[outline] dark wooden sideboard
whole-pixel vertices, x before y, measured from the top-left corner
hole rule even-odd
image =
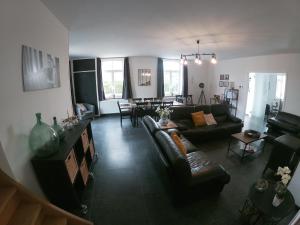
[[[90,120],[82,121],[71,129],[66,131],[64,140],[60,141],[59,151],[50,157],[44,158],[33,157],[31,161],[38,180],[47,198],[54,204],[64,209],[71,211],[82,208],[84,212],[86,207],[81,200],[83,192],[88,183],[91,168],[93,163],[97,157],[95,150]]]

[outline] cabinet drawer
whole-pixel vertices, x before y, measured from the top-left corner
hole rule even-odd
[[[94,146],[92,138],[90,141],[90,145],[89,145],[91,157],[93,160],[95,152]]]
[[[65,159],[65,164],[69,177],[71,181],[71,183],[74,183],[74,181],[78,171],[78,166],[76,161],[76,157],[73,149],[72,149],[69,154],[66,160]]]
[[[81,135],[82,142],[83,146],[84,153],[86,152],[89,146],[89,140],[87,130],[85,129]]]
[[[84,184],[85,185],[87,184],[89,173],[86,162],[85,158],[83,158],[83,159],[80,166],[80,172],[82,176]]]

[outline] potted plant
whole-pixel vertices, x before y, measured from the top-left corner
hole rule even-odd
[[[277,207],[284,201],[284,197],[287,191],[287,186],[290,180],[291,180],[291,176],[290,175],[291,171],[287,166],[285,167],[278,167],[276,175],[281,176],[280,181],[277,182],[275,186],[275,189],[276,193],[273,200],[272,205],[275,207]]]
[[[160,125],[166,125],[168,124],[168,120],[170,115],[173,111],[174,110],[171,110],[167,107],[162,108],[158,107],[157,108],[155,112],[159,115],[160,119],[159,121]]]

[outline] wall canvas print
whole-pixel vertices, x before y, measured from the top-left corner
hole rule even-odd
[[[151,69],[138,69],[138,86],[150,86],[151,84]]]
[[[223,81],[219,81],[219,87],[224,87],[224,82]]]
[[[22,67],[23,89],[25,92],[46,89],[55,88],[60,87],[60,73],[59,58],[43,52],[39,50],[23,45],[22,48]]]
[[[224,74],[220,74],[220,80],[224,80],[225,79],[225,75]]]
[[[225,80],[229,80],[229,74],[225,74]]]

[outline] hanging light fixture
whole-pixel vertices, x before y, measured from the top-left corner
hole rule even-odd
[[[217,62],[216,58],[216,54],[214,53],[200,53],[199,47],[200,41],[198,40],[196,40],[197,45],[198,49],[197,53],[187,54],[181,54],[181,61],[180,59],[181,64],[186,65],[188,64],[188,57],[194,57],[194,60],[195,64],[201,65],[202,63],[201,55],[202,56],[211,56],[211,62],[212,64],[216,64]]]

